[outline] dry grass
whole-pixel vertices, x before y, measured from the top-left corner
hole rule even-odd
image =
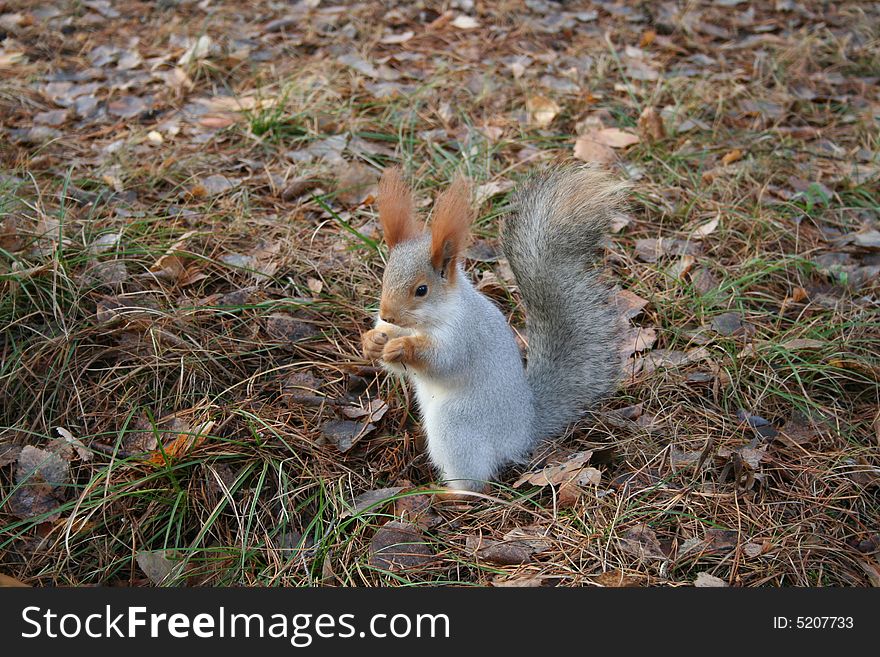
[[[32,3],[3,2],[4,26],[6,53],[23,52],[26,59],[0,67],[0,213],[0,448],[50,445],[62,426],[81,440],[93,457],[71,459],[71,479],[56,510],[14,516],[10,502],[20,488],[14,460],[0,468],[0,571],[34,585],[145,584],[137,553],[168,550],[168,585],[378,585],[538,583],[545,585],[688,585],[703,571],[736,586],[878,584],[880,449],[877,249],[855,245],[846,236],[878,229],[878,15],[867,4],[844,3],[828,15],[813,1],[785,11],[725,9],[694,1],[674,20],[660,6],[644,21],[600,8],[596,19],[543,29],[542,15],[512,3],[478,3],[479,29],[459,30],[438,12],[385,2],[309,12],[273,32],[264,28],[283,15],[267,3],[251,15],[233,1],[154,6],[121,0],[112,19],[73,2],[54,19],[33,14]],[[371,564],[370,541],[384,521],[424,501],[416,492],[400,492],[398,501],[349,515],[349,501],[367,490],[432,481],[413,407],[403,387],[360,359],[359,338],[376,307],[383,263],[374,209],[351,188],[369,171],[400,162],[425,201],[462,170],[479,185],[518,181],[533,168],[569,157],[579,122],[598,118],[607,126],[633,130],[644,107],[664,108],[668,137],[621,151],[616,167],[636,182],[629,224],[610,239],[607,262],[613,282],[650,302],[633,324],[658,332],[650,355],[689,353],[688,363],[633,370],[618,394],[555,446],[553,457],[590,449],[602,481],[566,503],[552,487],[512,487],[519,473],[509,472],[486,499],[440,504],[421,518],[435,559],[414,569],[388,571]],[[132,116],[66,117],[55,133],[21,136],[40,112],[59,109],[45,86],[50,76],[95,68],[87,55],[101,44],[137,50],[143,61],[130,70],[110,64],[96,77],[98,106],[150,93],[153,105]],[[349,407],[377,398],[390,406],[373,431],[343,453],[321,428]],[[504,185],[478,207],[477,243],[492,252],[510,186]],[[503,264],[482,256],[468,262],[475,277],[494,271],[500,282],[489,290],[521,327],[516,291],[506,282]],[[639,257],[638,240],[662,237],[701,243],[693,260],[664,254],[654,263]],[[219,49],[179,67],[186,80],[171,73],[186,47],[178,37],[208,34]],[[504,566],[476,545],[519,537],[524,563]],[[526,115],[526,99],[540,92],[561,108],[549,127],[535,126]],[[349,142],[339,160],[296,156],[336,135]],[[659,79],[633,80],[632,48],[641,44]],[[727,337],[704,327],[731,311],[747,324],[745,331]],[[352,52],[401,74],[358,72],[338,58]],[[202,115],[195,99],[246,98],[242,113],[214,104]],[[774,430],[751,428],[739,409],[768,420]],[[404,44],[381,43],[384,33],[415,32]],[[531,60],[518,80],[508,63],[527,53]],[[695,241],[694,230],[717,218],[716,229]],[[176,455],[171,441],[189,433],[194,438]],[[220,192],[212,186],[211,174],[235,183]],[[743,157],[726,165],[721,159],[736,148]],[[623,5],[637,15],[650,3]]]

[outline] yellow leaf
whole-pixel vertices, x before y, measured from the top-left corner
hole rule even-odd
[[[725,154],[721,159],[722,164],[726,166],[735,162],[743,158],[743,151],[737,148],[730,151]]]

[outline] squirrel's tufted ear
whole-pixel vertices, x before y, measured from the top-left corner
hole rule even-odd
[[[417,224],[414,214],[412,195],[410,190],[404,181],[399,167],[394,167],[385,170],[379,183],[378,210],[385,240],[390,247],[416,236],[422,228]]]
[[[463,250],[468,239],[472,215],[470,204],[470,186],[464,178],[460,176],[453,181],[451,186],[436,199],[431,226],[432,239],[431,248],[431,257],[433,268],[451,280],[455,272],[455,262]]]

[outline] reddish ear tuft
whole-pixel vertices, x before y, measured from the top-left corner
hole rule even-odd
[[[394,167],[385,170],[379,184],[378,211],[386,243],[391,247],[417,235],[420,229],[414,217],[413,201],[411,193],[403,178],[399,167]]]
[[[437,198],[431,226],[432,239],[431,250],[432,265],[436,270],[441,271],[451,278],[455,273],[454,265],[456,258],[462,253],[468,238],[470,225],[472,220],[470,202],[470,187],[466,180],[460,176],[455,179],[450,187]]]

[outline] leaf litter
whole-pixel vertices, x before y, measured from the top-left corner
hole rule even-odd
[[[0,511],[20,524],[0,570],[28,583],[118,584],[129,579],[87,564],[129,562],[148,541],[163,546],[163,529],[108,544],[100,532],[124,538],[119,519],[154,514],[156,500],[187,490],[186,532],[200,530],[196,518],[211,517],[211,535],[255,549],[263,572],[246,565],[236,573],[242,583],[310,584],[318,571],[347,586],[457,579],[481,585],[691,585],[700,573],[742,586],[782,581],[797,584],[864,585],[872,584],[869,515],[878,440],[871,316],[880,266],[873,187],[880,173],[870,131],[877,86],[862,67],[876,49],[850,8],[804,2],[772,4],[695,2],[686,9],[608,3],[589,9],[530,1],[498,21],[496,8],[460,4],[447,14],[399,2],[382,9],[311,2],[271,7],[252,25],[241,27],[239,3],[219,0],[203,30],[186,32],[158,4],[134,15],[118,3],[95,0],[72,14],[48,5],[0,13],[4,158],[0,270],[12,376],[0,380],[10,438],[0,455],[0,477],[17,486],[21,454],[41,449],[58,470],[31,477]],[[539,525],[553,527],[549,550],[530,553],[511,533],[524,519],[485,500],[433,509],[428,495],[412,489],[380,508],[416,537],[430,528],[433,558],[389,577],[369,567],[373,530],[323,538],[319,565],[308,548],[282,565],[271,551],[335,516],[321,496],[431,482],[411,398],[360,356],[358,340],[379,293],[382,256],[335,219],[378,242],[374,175],[399,162],[416,183],[419,212],[458,169],[475,181],[477,242],[465,262],[526,342],[518,288],[495,245],[509,193],[529,172],[573,155],[582,160],[603,163],[634,184],[633,202],[614,219],[604,258],[630,328],[622,390],[571,429],[558,460],[524,474],[548,481],[508,488],[520,475],[507,473],[489,495],[511,502],[526,494]],[[79,495],[106,525],[82,524],[81,509],[65,520],[79,532],[82,559],[61,561],[42,521]],[[193,547],[187,582],[224,583],[234,558],[215,544]],[[211,469],[221,458],[250,522],[210,514],[217,492]],[[465,537],[514,545],[488,573]],[[210,439],[200,411],[157,413],[163,402],[212,398]],[[745,525],[737,560],[728,534],[707,537],[694,518],[723,527]],[[572,452],[594,454],[554,485],[552,471]],[[162,446],[174,451],[175,481],[159,467],[143,472]],[[664,569],[664,558],[694,539],[687,569]],[[584,515],[613,541],[604,552],[578,519]],[[619,512],[635,507],[646,514],[652,536]],[[92,491],[85,484],[113,467],[112,484]],[[289,375],[306,370],[317,382],[291,389]],[[821,419],[795,420],[795,406],[821,410]],[[663,525],[650,514],[674,507],[683,511]],[[53,48],[80,34],[90,37],[76,48]],[[729,399],[742,400],[744,419],[730,412]],[[274,476],[253,478],[255,458]],[[253,527],[268,527],[271,535],[254,542]],[[612,420],[608,408],[631,408]],[[809,509],[791,503],[810,497]]]

